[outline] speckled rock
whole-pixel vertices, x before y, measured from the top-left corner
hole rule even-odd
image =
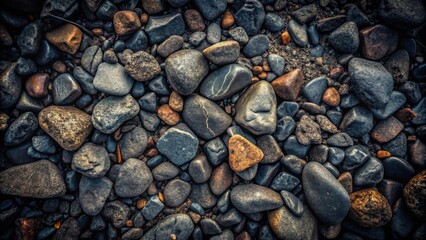
[[[280,195],[276,192],[268,188],[259,185],[253,184],[248,184],[244,185],[239,185],[235,187],[231,190],[231,194],[230,198],[233,205],[240,211],[244,213],[254,213],[278,208],[283,205],[283,201]]]

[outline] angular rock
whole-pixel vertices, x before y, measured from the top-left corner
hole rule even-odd
[[[115,32],[116,32],[118,36],[124,36],[132,33],[138,30],[141,26],[140,18],[139,17],[134,11],[125,10],[123,11],[119,11],[114,14],[113,21]]]
[[[110,167],[110,161],[107,150],[101,145],[97,145],[89,142],[85,144],[73,155],[72,162],[71,166],[73,170],[78,172],[90,178],[96,178],[104,176]]]
[[[303,72],[299,69],[298,68],[272,81],[271,84],[275,90],[276,94],[284,100],[291,101],[295,101],[297,98],[303,85],[304,81],[304,77]]]
[[[346,22],[339,27],[330,34],[328,39],[332,47],[338,51],[342,53],[354,53],[358,49],[359,43],[358,29],[356,24],[353,22]]]
[[[104,177],[94,179],[83,176],[80,181],[79,186],[79,199],[81,207],[84,213],[90,216],[96,216],[101,212],[104,205],[109,195],[112,188],[113,184],[108,178]]]
[[[383,179],[384,173],[384,168],[382,163],[378,159],[374,157],[370,157],[366,162],[357,169],[354,175],[354,184],[358,186],[363,186],[375,184],[379,183]]]
[[[426,195],[424,190],[426,183],[426,170],[422,170],[409,181],[404,188],[403,193],[404,199],[407,206],[411,213],[420,220],[423,221],[426,219],[426,208],[424,203],[426,199]]]
[[[235,187],[231,190],[230,198],[233,205],[240,211],[244,213],[255,213],[264,211],[269,210],[277,209],[283,205],[283,201],[280,195],[276,192],[268,188],[259,185],[253,184],[246,184],[244,185],[239,185]]]
[[[340,166],[342,170],[352,170],[360,166],[366,161],[369,159],[370,155],[368,148],[362,145],[355,145],[345,149],[345,157],[343,161]]]
[[[159,16],[150,16],[147,24],[146,25],[145,30],[148,36],[149,40],[152,44],[159,43],[165,40],[169,37],[173,35],[180,35],[184,33],[185,29],[185,23],[180,13],[174,13],[176,14],[171,14]]]
[[[369,133],[373,127],[373,116],[370,111],[363,107],[359,106],[355,106],[350,110],[346,113],[340,125],[340,129],[348,134],[353,137],[360,137],[365,134]]]
[[[80,97],[82,93],[82,91],[79,85],[72,75],[68,73],[66,73],[59,75],[53,82],[52,88],[52,92],[54,103],[57,105],[67,105],[73,103],[76,99]]]
[[[351,137],[346,133],[342,132],[343,133],[337,133],[333,135],[330,136],[327,140],[327,144],[331,146],[343,148],[341,147],[348,147],[353,145],[354,143]]]
[[[126,64],[125,67],[126,72],[133,78],[138,81],[146,81],[150,80],[159,75],[161,71],[160,66],[156,59],[151,55],[144,51],[139,51],[133,54],[132,54],[129,60]]]
[[[225,41],[217,43],[203,50],[203,54],[207,59],[215,64],[219,65],[223,65],[235,62],[239,56],[240,54],[240,47],[239,43],[233,40],[227,40],[229,41]]]
[[[392,116],[378,123],[374,128],[371,133],[371,137],[376,141],[380,143],[386,143],[393,139],[394,138],[403,130],[404,126],[399,120]]]
[[[42,37],[42,29],[40,25],[34,22],[29,24],[21,31],[16,40],[16,42],[19,52],[24,56],[31,56],[37,53],[38,49],[39,49]]]
[[[112,223],[112,224],[115,228],[119,228],[123,227],[130,216],[131,212],[130,213],[130,208],[125,204],[119,200],[114,200],[116,201],[109,202],[105,204],[101,214],[106,220]]]
[[[163,210],[164,206],[164,204],[160,200],[158,196],[159,195],[155,195],[151,197],[150,197],[148,201],[144,207],[141,212],[145,219],[148,220],[152,220]],[[124,240],[124,236],[123,234],[123,238]]]
[[[398,34],[394,31],[382,24],[379,24],[374,26],[363,29],[359,32],[362,53],[365,58],[373,60],[380,60],[385,56],[395,51],[398,45]]]
[[[392,74],[394,81],[397,84],[401,84],[405,83],[408,79],[409,75],[409,71],[410,59],[408,52],[405,50],[401,49],[394,52],[385,63],[384,65],[388,71]]]
[[[93,83],[94,87],[100,91],[113,95],[118,96],[124,96],[130,92],[133,85],[133,80],[126,72],[125,68],[121,65],[117,63],[113,64],[104,62],[99,65]]]
[[[100,63],[101,65],[103,53],[101,48],[97,46],[92,46],[87,48],[84,52],[82,57],[81,58],[81,63],[82,67],[92,75],[95,75],[99,65]],[[74,75],[76,75],[75,72]],[[74,72],[76,71],[75,69]]]
[[[157,52],[159,55],[165,58],[172,54],[173,53],[181,49],[183,45],[184,41],[182,37],[177,35],[172,35],[160,44],[158,45]]]
[[[118,196],[123,197],[134,197],[140,195],[145,192],[152,183],[153,179],[150,169],[146,165],[145,163],[138,159],[130,158],[125,160],[120,169],[115,183],[115,191]]]
[[[390,96],[390,100],[383,108],[379,109],[372,108],[369,110],[373,113],[374,117],[375,117],[382,120],[387,118],[393,114],[399,109],[406,103],[406,99],[405,95],[400,92],[396,91],[393,91]]]
[[[11,63],[0,73],[0,109],[7,109],[13,106],[18,100],[20,96],[21,91],[22,79],[15,71],[17,64],[15,63]]]
[[[36,130],[37,130],[38,126],[37,118],[35,116],[32,112],[26,112],[22,114],[15,120],[15,121],[11,123],[4,134],[4,144],[7,145],[16,145],[26,141],[29,140]]]
[[[251,36],[257,34],[261,27],[264,21],[265,17],[265,12],[262,4],[257,0],[251,0],[249,1],[239,1],[235,2],[233,6],[235,13],[234,15],[237,25],[243,27],[248,35]]]
[[[327,88],[327,78],[325,77],[319,77],[310,81],[303,87],[302,92],[303,96],[310,102],[312,102],[318,104],[321,102],[322,97],[324,93]]]
[[[304,24],[309,22],[315,18],[317,14],[317,8],[315,4],[310,4],[308,5],[307,5],[298,9],[291,14],[299,23]]]
[[[60,50],[67,53],[71,54],[75,54],[78,50],[80,46],[80,44],[82,40],[83,34],[81,30],[77,27],[69,23],[66,24],[49,32],[45,33],[45,38],[56,47]]]
[[[229,161],[231,169],[236,172],[240,172],[245,170],[253,166],[258,163],[262,160],[264,155],[262,151],[255,145],[242,136],[237,134],[229,138]]]
[[[321,135],[321,131],[319,125],[306,115],[303,115],[299,121],[296,128],[296,135],[298,142],[305,145],[312,144],[317,144],[321,143],[322,138]]]

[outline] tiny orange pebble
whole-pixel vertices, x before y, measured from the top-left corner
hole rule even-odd
[[[377,152],[377,156],[379,159],[383,159],[387,158],[391,156],[391,153],[387,151],[383,150],[378,150]]]
[[[129,227],[133,227],[133,221],[129,219],[126,221],[126,226]]]
[[[144,13],[142,13],[140,19],[140,20],[142,24],[146,24],[148,22],[149,16],[148,14]]]
[[[161,202],[164,202],[164,195],[160,192],[158,192],[158,197]]]
[[[264,71],[259,74],[258,75],[259,79],[263,79],[263,80],[267,78],[268,77],[268,73]]]
[[[142,209],[146,206],[147,200],[145,199],[139,199],[136,204],[137,209]]]
[[[260,80],[259,79],[258,77],[252,77],[252,81],[251,79],[252,83],[252,84],[256,83]]]
[[[120,144],[116,144],[116,151],[117,159],[117,163],[121,164],[123,160],[122,161],[122,156],[121,151],[119,145]]]
[[[284,31],[281,35],[280,38],[281,36],[281,40],[283,44],[288,44],[291,40],[291,39],[290,35],[288,31]]]
[[[61,225],[61,223],[62,222],[58,221],[54,223],[54,227],[55,229],[59,229]]]
[[[253,66],[252,69],[253,74],[256,75],[260,74],[263,70],[264,69],[260,66]]]
[[[271,71],[268,61],[264,61],[262,65],[263,70],[268,72]]]

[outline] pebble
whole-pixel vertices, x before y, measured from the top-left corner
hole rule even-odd
[[[392,156],[387,158],[382,161],[384,170],[384,178],[394,180],[402,183],[406,183],[407,182],[414,176],[415,172],[414,168],[411,165],[408,161],[402,158]]]
[[[355,106],[348,111],[343,118],[343,119],[340,125],[340,129],[348,134],[352,137],[360,137],[365,134],[369,133],[373,127],[373,116],[371,112],[367,109],[363,107],[359,106]]]
[[[288,24],[288,30],[291,36],[291,38],[296,44],[298,46],[303,48],[307,46],[308,42],[308,36],[307,29],[306,25],[302,24],[304,25],[299,24],[298,22],[294,20],[290,20]]]
[[[197,152],[199,141],[195,134],[184,123],[180,123],[175,126],[168,129],[160,138],[157,143],[157,147],[158,151],[167,157],[173,164],[178,165],[182,165],[188,162],[194,158]]]
[[[327,140],[327,144],[331,146],[343,148],[341,147],[348,147],[353,145],[354,143],[351,137],[346,133],[342,132],[343,133],[337,133],[330,136]]]
[[[90,142],[85,144],[73,155],[72,162],[71,166],[73,170],[78,172],[90,178],[98,178],[104,176],[110,167],[110,161],[107,150],[101,145],[97,145]]]
[[[134,32],[140,28],[141,27],[141,23],[139,18],[137,14],[136,13],[132,11],[125,10],[123,11],[119,11],[114,14],[113,21],[115,32],[116,32],[118,36],[123,36],[128,35]]]
[[[399,120],[392,116],[388,118],[379,122],[373,129],[371,133],[371,137],[376,141],[383,144],[384,143],[388,142],[394,138],[403,130],[404,126]]]
[[[173,91],[170,95],[168,105],[169,103],[170,109],[171,107],[174,111],[181,112],[183,109],[184,105],[184,101],[183,99],[177,92]]]
[[[390,100],[389,101],[383,108],[379,109],[372,108],[370,109],[373,114],[373,116],[381,120],[385,119],[392,115],[406,103],[406,98],[403,93],[397,91],[393,91],[390,96]]]
[[[168,125],[176,125],[180,120],[179,114],[174,111],[175,110],[171,109],[169,105],[165,104],[164,104],[157,109],[157,113],[158,117]]]
[[[275,92],[278,96],[284,100],[291,101],[295,101],[297,98],[301,90],[304,83],[304,75],[302,71],[300,69],[296,68],[288,73],[277,78],[271,82],[272,87],[274,88]]]
[[[266,35],[260,34],[253,36],[247,43],[244,47],[242,51],[245,56],[249,58],[262,55],[264,52],[268,50],[269,46],[269,39]]]
[[[118,64],[111,64],[104,62],[99,65],[99,66],[94,79],[93,82],[94,87],[98,90],[115,96],[123,96],[127,94],[131,91],[133,84],[133,79],[127,74],[125,69],[122,65]]]
[[[297,125],[295,134],[299,143],[306,145],[313,144],[318,144],[322,141],[321,132],[319,125],[310,118],[308,116],[304,115],[305,116],[302,116]]]
[[[160,74],[161,70],[159,64],[153,56],[149,54],[144,51],[139,51],[133,54],[132,54],[129,60],[125,66],[125,70],[131,77],[137,81],[147,81],[152,79]]]
[[[251,80],[253,76],[252,72],[247,68],[239,64],[229,64],[213,72],[206,77],[201,84],[199,91],[201,95],[206,97],[211,100],[219,100],[231,97],[233,95],[251,83]]]
[[[216,166],[222,162],[228,155],[228,150],[226,146],[223,142],[219,137],[218,137],[206,142],[203,146],[203,150],[209,161],[213,166]]]
[[[209,180],[210,177],[212,173],[212,167],[206,157],[206,156],[201,154],[201,155],[196,156],[190,163],[188,168],[188,172],[195,183],[203,183]]]
[[[192,33],[189,39],[189,43],[195,47],[200,45],[205,39],[207,36],[207,34],[201,31],[197,31],[197,32]]]
[[[38,123],[37,119],[33,113],[31,112],[26,112],[22,114],[12,122],[6,130],[4,134],[4,141],[5,145],[16,145],[26,141],[29,140],[34,133],[37,129],[38,127]]]
[[[382,149],[387,151],[391,153],[390,154],[394,156],[404,158],[407,152],[407,138],[404,133],[401,133],[393,139],[387,143],[382,145]]]
[[[426,78],[426,64],[419,64],[418,66],[414,68],[411,74],[414,80],[419,81],[424,81]]]
[[[269,187],[274,190],[276,191],[280,191],[284,190],[288,191],[292,191],[300,182],[298,178],[284,171],[283,171],[279,173],[278,174],[273,180]]]
[[[115,184],[115,191],[118,196],[123,197],[134,197],[140,195],[145,192],[152,183],[153,182],[153,178],[150,170],[143,161],[135,158],[130,158],[125,160],[120,169]]]
[[[40,25],[34,22],[25,26],[16,39],[16,42],[18,49],[22,56],[31,56],[36,54],[40,46],[40,44],[42,37],[42,29]]]
[[[0,109],[6,109],[11,107],[18,101],[21,91],[22,79],[15,71],[17,64],[15,63],[11,63],[0,73]]]
[[[358,30],[357,25],[353,22],[346,22],[339,27],[330,34],[328,40],[332,47],[338,51],[342,53],[349,53],[351,54],[355,52],[358,48],[360,42],[358,34]]]
[[[221,40],[221,28],[219,24],[215,23],[211,23],[207,28],[207,42],[211,44],[215,44],[220,42]]]
[[[321,46],[317,46],[320,42],[320,38],[319,34],[315,25],[310,25],[307,30],[309,40],[311,44],[318,47],[322,49],[322,47]],[[321,55],[322,57],[322,54]]]
[[[283,101],[277,108],[277,115],[278,117],[282,117],[287,116],[294,117],[296,113],[297,113],[299,109],[299,105],[295,102],[289,101]]]
[[[426,193],[425,195],[424,189],[426,178],[426,170],[423,170],[413,177],[409,181],[404,187],[403,194],[404,200],[408,208],[413,215],[418,219],[422,221],[426,218],[426,211],[424,203],[426,198]]]
[[[335,16],[329,17],[320,19],[317,23],[317,27],[318,31],[322,33],[326,32],[330,32],[334,30],[347,21],[347,19],[346,15],[337,15]]]
[[[194,0],[195,5],[196,5],[201,12],[201,13],[206,19],[211,21],[214,20],[220,16],[226,10],[227,4],[226,0],[213,0],[209,1],[205,0]]]
[[[319,163],[313,162],[308,162],[308,163],[303,170],[302,177],[302,182],[305,196],[312,210],[318,219],[323,223],[327,225],[335,225],[340,223],[344,219],[350,208],[350,204],[349,195],[343,187],[328,170]]]
[[[276,118],[276,111],[277,101],[272,87],[267,81],[259,81],[258,83],[251,85],[239,99],[235,107],[236,109],[236,114],[234,119],[238,124],[256,135],[271,134],[275,131],[277,119]]]
[[[190,31],[194,32],[197,31],[204,31],[205,27],[204,20],[200,13],[197,10],[193,9],[189,9],[185,11],[184,15],[185,21]]]
[[[149,220],[153,220],[163,209],[164,207],[164,205],[157,195],[150,197],[144,208],[143,208],[141,212],[145,219],[149,221]]]
[[[39,65],[46,66],[51,64],[55,61],[61,57],[61,52],[55,47],[47,41],[42,39],[39,49],[36,56],[35,57],[35,62]]]
[[[41,136],[36,136],[32,137],[32,145],[36,151],[37,150],[38,152],[45,153],[53,154],[56,152],[56,148],[55,143],[49,136],[45,135],[39,135]]]
[[[273,13],[268,13],[265,15],[264,24],[263,22],[265,29],[266,29],[272,32],[278,32],[280,31],[285,27],[285,23],[283,19],[277,14]]]
[[[59,75],[53,82],[52,88],[52,92],[54,103],[57,105],[67,105],[73,102],[78,98],[81,96],[82,92],[81,88],[77,82],[72,75],[68,73],[66,73]]]
[[[221,27],[224,29],[228,29],[235,24],[235,19],[231,11],[230,10],[226,10],[222,17],[221,23]]]
[[[401,49],[394,52],[385,63],[384,65],[388,71],[392,74],[394,81],[397,84],[403,84],[408,81],[409,75],[409,70],[410,60],[408,52],[404,50]]]
[[[129,207],[125,204],[119,200],[115,200],[107,203],[104,206],[101,213],[104,219],[111,223],[115,228],[120,228],[124,226],[129,218],[131,213]]]
[[[68,151],[73,151],[78,149],[84,142],[90,133],[92,129],[92,124],[90,120],[90,116],[84,112],[74,107],[70,106],[49,106],[41,111],[38,116],[38,121],[41,128],[48,134],[63,148]]]
[[[116,130],[126,121],[131,119],[137,115],[140,109],[137,101],[129,94],[122,97],[112,96],[107,97],[103,99],[98,103],[94,107],[91,119],[94,127],[98,130],[106,134],[111,134]]]
[[[263,5],[257,0],[245,2],[239,1],[233,4],[233,8],[235,13],[234,15],[237,25],[243,27],[249,36],[256,35],[261,28],[265,18],[265,11]]]
[[[298,21],[299,23],[304,24],[314,20],[317,14],[317,8],[315,4],[310,4],[305,6],[304,6],[291,13],[292,17]]]
[[[77,81],[84,93],[91,94],[95,94],[99,91],[93,86],[93,83],[94,77],[83,69],[82,67],[75,67],[73,71],[73,75],[76,81]]]
[[[353,177],[354,181],[354,184],[358,186],[366,186],[376,184],[382,181],[384,174],[384,170],[385,170],[381,161],[374,157],[370,157],[365,163],[358,168],[357,169]]]
[[[127,48],[133,51],[134,52],[140,51],[144,51],[147,47],[148,43],[148,39],[144,31],[143,30],[139,30],[134,33],[131,36],[127,41],[126,44]]]
[[[111,191],[113,184],[107,177],[94,178],[90,178],[85,176],[83,176],[80,181],[79,186],[79,200],[81,207],[84,213],[90,216],[95,216],[99,214],[102,210],[107,199]]]
[[[229,147],[228,145],[229,153],[229,161],[231,169],[236,172],[240,172],[245,170],[253,166],[261,161],[264,155],[262,151],[255,145],[242,136],[237,134],[229,138]]]
[[[55,164],[47,160],[41,160],[30,163],[16,166],[0,172],[0,183],[1,181],[0,190],[1,194],[11,195],[20,197],[39,198],[45,199],[59,197],[65,195],[66,191],[65,184],[59,169]]]
[[[266,187],[254,184],[247,184],[243,185],[239,185],[235,187],[231,191],[230,199],[233,205],[240,211],[244,213],[255,213],[264,211],[269,210],[277,209],[283,205],[283,201],[280,195],[276,192]]]
[[[229,40],[227,41],[223,41],[215,44],[203,50],[203,54],[207,59],[215,64],[220,65],[224,65],[235,62],[236,61],[240,54],[240,46],[238,42],[233,40]]]
[[[350,194],[351,204],[350,210],[348,216],[352,220],[362,227],[379,227],[383,226],[389,222],[392,218],[392,214],[391,207],[385,197],[376,190],[372,188],[366,188]]]
[[[363,163],[369,159],[370,155],[369,151],[368,153],[368,148],[362,145],[355,145],[345,149],[345,157],[343,161],[340,166],[342,170],[349,171],[357,168],[363,164]]]
[[[49,75],[46,73],[37,73],[28,78],[25,82],[25,89],[29,96],[36,98],[41,98],[45,97],[48,93]]]
[[[66,24],[49,32],[45,33],[45,38],[56,47],[60,50],[62,51],[73,55],[74,54],[79,50],[80,44],[82,40],[83,34],[79,28],[69,23]]]
[[[30,59],[21,57],[16,61],[17,65],[15,71],[18,74],[22,76],[29,76],[36,73],[37,71],[37,67],[34,61]]]
[[[395,51],[398,45],[398,34],[394,31],[382,24],[379,24],[374,26],[362,29],[359,33],[361,45],[361,49],[364,57],[368,59],[375,60],[380,60],[385,56]]]
[[[286,139],[282,146],[283,151],[288,154],[293,155],[294,155],[300,158],[304,158],[306,155],[310,147],[310,145],[306,145],[299,143],[298,138],[297,140],[296,136],[292,135]]]
[[[79,237],[80,233],[80,228],[77,221],[74,217],[70,217],[63,222],[53,236],[52,239],[75,239]]]
[[[155,180],[160,181],[168,180],[172,179],[178,175],[180,171],[179,170],[176,166],[169,162],[163,162],[157,166],[152,170],[152,174]],[[147,165],[150,167],[151,167],[149,164]]]
[[[325,77],[319,77],[310,81],[306,84],[304,86],[302,89],[302,93],[305,98],[310,102],[315,102],[313,103],[319,104],[325,91],[327,88],[327,78]]]
[[[406,98],[407,102],[413,104],[418,103],[421,99],[422,98],[418,83],[416,83],[411,81],[407,81],[407,82],[400,86],[398,90],[402,93],[403,93]]]
[[[337,127],[325,116],[323,115],[316,115],[316,120],[318,123],[321,129],[322,130],[329,133],[337,133],[338,131]]]
[[[317,224],[315,217],[311,211],[307,207],[300,216],[295,215],[290,209],[284,206],[275,210],[268,212],[268,222],[271,229],[279,239],[313,239],[316,234]]]
[[[141,240],[148,240],[157,238],[160,239],[170,239],[170,236],[173,235],[178,239],[189,239],[194,229],[194,224],[191,219],[187,214],[177,213],[179,214],[172,214],[166,217],[160,221],[152,228],[142,236]]]
[[[133,240],[140,239],[143,235],[143,230],[140,228],[132,228],[126,232],[122,235],[122,239],[125,240]]]
[[[426,18],[425,11],[426,11],[425,6],[422,1],[418,0],[407,2],[402,3],[396,0],[387,0],[382,2],[381,3],[379,9],[379,15],[382,20],[390,25],[401,29],[414,28],[420,25],[425,22]]]
[[[95,75],[99,65],[102,61],[102,50],[100,47],[96,46],[92,46],[87,48],[84,52],[82,57],[81,58],[81,63],[82,67],[92,75]]]
[[[291,116],[284,116],[277,122],[277,126],[276,130],[274,134],[275,139],[279,141],[283,141],[287,139],[294,131],[296,128],[296,123]]]
[[[173,53],[179,50],[183,47],[183,43],[184,43],[183,37],[177,35],[173,35],[169,37],[160,44],[158,45],[157,52],[160,56],[166,58],[172,54]]]
[[[187,49],[178,51],[170,55],[166,60],[166,64],[165,69],[167,76],[169,82],[173,89],[178,93],[182,95],[188,95],[195,91],[195,90],[203,79],[207,76],[209,70],[208,62],[204,57],[202,53],[196,50]],[[194,69],[198,69],[198,71],[191,71]]]
[[[269,54],[268,57],[268,63],[272,71],[273,72],[278,76],[282,76],[284,73],[285,62],[284,58],[276,54]]]
[[[183,204],[190,194],[191,190],[191,184],[180,179],[173,179],[167,183],[163,191],[165,203],[167,206],[174,207],[181,206],[179,205]]]
[[[284,204],[292,213],[298,217],[301,217],[305,209],[305,208],[301,200],[291,193],[291,192],[283,190],[280,193],[283,199],[284,203]]]
[[[416,113],[416,117],[413,118],[411,122],[417,125],[426,124],[426,97],[424,97],[411,109]]]
[[[153,44],[159,43],[165,40],[169,37],[173,35],[180,35],[184,33],[185,29],[185,24],[181,14],[177,13],[164,15],[158,16],[150,16],[148,22],[145,27],[145,31],[148,36],[149,41]]]
[[[204,234],[209,235],[216,235],[221,233],[223,231],[215,220],[208,218],[204,218],[206,219],[202,219],[199,224]]]
[[[260,137],[257,139],[257,146],[264,154],[264,156],[261,162],[261,163],[266,164],[273,163],[279,160],[283,155],[283,153],[279,145],[273,136],[269,135],[265,135]]]
[[[190,198],[193,203],[197,203],[198,204],[202,207],[206,209],[211,208],[216,205],[217,201],[217,198],[212,193],[209,187],[209,183],[204,183],[200,184],[192,184],[191,186],[192,190],[189,198]]]
[[[236,27],[230,30],[229,31],[230,36],[236,41],[241,44],[246,44],[249,40],[249,38],[244,28],[240,27]]]

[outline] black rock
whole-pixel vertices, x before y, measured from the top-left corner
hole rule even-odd
[[[176,207],[180,205],[186,201],[191,192],[191,184],[180,179],[174,179],[169,182],[166,185],[163,192],[165,204],[171,207]]]
[[[220,138],[215,138],[203,144],[203,149],[206,156],[210,163],[214,166],[216,166],[220,164],[228,155],[228,150],[226,146]]]
[[[342,53],[354,53],[358,49],[359,43],[358,29],[356,24],[353,22],[346,22],[339,27],[330,34],[328,39],[332,47],[338,51]]]
[[[54,103],[57,105],[67,105],[75,101],[77,98],[81,96],[82,92],[82,91],[79,85],[72,75],[68,73],[66,73],[59,75],[53,82],[52,88],[52,92]]]
[[[373,127],[373,116],[371,112],[367,109],[363,107],[359,106],[355,106],[346,113],[340,125],[341,129],[348,134],[353,137],[360,137],[365,134],[369,133]]]
[[[61,51],[60,51],[46,40],[42,40],[40,44],[39,50],[37,54],[36,53],[35,61],[38,65],[45,66],[52,64],[55,61],[61,57]]]
[[[403,93],[404,94],[406,98],[408,103],[413,104],[414,104],[418,103],[421,99],[422,97],[419,85],[418,84],[418,83],[410,81],[408,81],[399,87],[399,91]]]
[[[181,15],[182,14],[167,14],[169,15],[155,16],[151,16],[148,21],[147,26],[146,24],[145,30],[148,36],[149,40],[152,44],[159,43],[165,40],[169,37],[173,35],[182,35],[185,30],[185,24]]]
[[[382,145],[382,149],[388,151],[394,156],[402,158],[406,156],[407,150],[407,138],[405,134],[404,133],[400,133],[400,134],[390,141]]]
[[[31,112],[25,112],[18,117],[7,129],[4,135],[4,143],[7,145],[16,145],[26,141],[26,140],[31,139],[30,138],[38,127],[38,123],[37,119],[33,113]]]
[[[362,145],[355,145],[345,149],[345,157],[342,163],[341,164],[341,169],[346,171],[347,170],[352,170],[358,167],[363,164],[363,163],[369,159],[370,155],[368,148]]]
[[[348,21],[355,22],[360,29],[368,26],[372,24],[371,23],[368,17],[359,7],[354,4],[347,4],[344,8],[346,9],[345,10]]]
[[[240,211],[244,213],[254,213],[278,208],[283,205],[282,197],[276,192],[268,188],[259,185],[253,184],[247,184],[245,185],[239,185],[235,187],[231,190],[231,196],[230,196],[232,204]]]
[[[302,92],[303,96],[310,102],[312,102],[318,104],[321,102],[322,98],[323,95],[328,86],[326,77],[319,77],[310,81],[303,87]]]
[[[37,53],[38,50],[40,46],[40,44],[42,37],[42,31],[40,25],[36,23],[30,23],[23,29],[16,40],[17,45],[21,55],[26,56],[31,56]]]
[[[52,239],[78,239],[80,234],[80,227],[76,219],[72,217],[70,217],[63,222],[60,227],[56,232]]]
[[[197,6],[203,16],[208,20],[214,20],[222,14],[226,9],[227,5],[227,1],[225,0],[194,0],[195,5]]]
[[[281,190],[292,191],[300,182],[300,180],[296,177],[284,171],[282,171],[276,176],[270,185],[270,188],[276,191],[283,191]]]
[[[344,15],[338,15],[332,17],[324,18],[318,21],[317,26],[318,31],[323,33],[324,32],[329,32],[334,30],[344,23],[346,22],[346,16]]]
[[[403,183],[405,183],[413,177],[415,173],[414,169],[409,162],[404,159],[396,157],[390,157],[383,160],[383,163],[385,174],[384,173],[385,178],[397,181]]]
[[[263,22],[265,29],[266,29],[272,32],[278,32],[282,30],[285,26],[285,22],[284,21],[278,14],[272,13],[267,13],[264,20],[264,24]]]
[[[123,227],[130,216],[131,212],[129,207],[119,200],[114,200],[116,201],[109,202],[105,204],[103,209],[101,213],[104,218],[110,222],[111,222],[114,227],[119,228]]]
[[[239,0],[234,2],[233,7],[235,12],[234,16],[237,24],[245,29],[246,33],[250,36],[257,34],[261,27],[264,21],[265,17],[265,12],[262,4],[258,0],[254,0],[246,1]]]
[[[143,30],[139,30],[134,33],[131,36],[127,41],[126,44],[127,48],[132,50],[134,52],[140,51],[144,51],[147,47],[148,43],[148,39],[144,31]]]
[[[16,72],[17,63],[10,63],[5,70],[2,71],[0,75],[0,109],[6,109],[12,107],[18,100],[20,96],[21,92],[22,79]]]
[[[33,60],[26,58],[20,57],[16,63],[17,64],[15,70],[16,73],[22,76],[28,76],[33,74],[36,73],[37,69],[37,67]]]
[[[269,39],[266,35],[260,34],[251,38],[243,49],[243,51],[242,51],[245,56],[249,58],[261,55],[266,51],[268,50],[269,46]]]
[[[376,184],[382,181],[384,174],[384,168],[382,162],[378,160],[378,159],[374,157],[370,157],[366,162],[357,169],[353,177],[354,181],[354,184],[358,186],[367,186],[371,185]]]
[[[307,23],[311,21],[316,18],[317,12],[317,8],[315,4],[311,4],[307,5],[298,9],[291,14],[299,23],[303,24]]]
[[[424,4],[421,0],[405,1],[402,2],[397,0],[385,0],[381,2],[379,9],[379,14],[380,18],[390,26],[393,26],[401,29],[414,28],[419,26],[426,21],[426,9]]]
[[[85,213],[90,216],[94,216],[98,215],[101,211],[111,191],[113,184],[109,179],[105,177],[97,178],[90,178],[83,176],[80,181],[79,186],[79,199],[81,207],[84,212]]]

